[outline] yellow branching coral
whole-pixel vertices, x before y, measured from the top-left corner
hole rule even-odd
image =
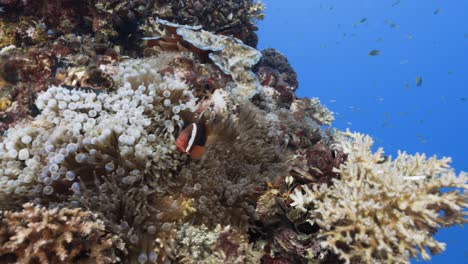
[[[5,212],[0,227],[0,259],[11,259],[12,263],[110,263],[117,263],[121,260],[116,254],[119,249],[123,249],[123,242],[117,237],[106,233],[103,222],[95,219],[91,213],[80,209],[56,209],[48,210],[44,208],[35,207],[32,203],[26,203],[22,212]]]
[[[368,136],[347,131],[339,137],[339,142],[348,156],[348,161],[336,170],[342,178],[333,180],[333,186],[314,186],[312,190],[306,186],[298,187],[290,197],[293,201],[292,206],[309,213],[309,221],[318,224],[321,228],[320,235],[323,239],[322,246],[330,249],[347,263],[356,261],[370,263],[408,263],[410,257],[416,257],[420,254],[423,259],[431,259],[427,249],[433,254],[442,252],[445,248],[445,243],[438,242],[432,236],[439,228],[456,224],[460,225],[467,222],[466,213],[462,211],[468,207],[466,192],[468,188],[468,175],[463,173],[457,177],[449,166],[450,158],[438,159],[434,157],[428,158],[423,154],[409,155],[401,151],[395,160],[383,157],[383,149],[378,149],[374,154],[371,150],[373,140]],[[442,190],[451,187],[450,191]]]

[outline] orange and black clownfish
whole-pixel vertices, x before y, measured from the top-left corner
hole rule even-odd
[[[209,133],[207,126],[205,124],[197,123],[192,123],[180,132],[180,133],[176,140],[176,146],[178,150],[182,153],[188,153],[192,159],[201,159],[205,151],[205,145],[206,145]]]

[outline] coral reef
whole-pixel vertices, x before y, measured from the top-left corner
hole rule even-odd
[[[259,263],[264,252],[255,250],[248,243],[247,235],[233,229],[228,226],[222,227],[219,224],[215,229],[210,229],[203,225],[200,226],[184,224],[178,228],[175,238],[175,244],[176,260],[181,263],[218,263],[222,262],[233,263]]]
[[[80,209],[48,209],[35,207],[32,203],[26,203],[22,212],[4,212],[1,222],[0,229],[0,260],[5,263],[118,263],[122,260],[119,255],[123,256],[125,253],[122,241],[117,237],[106,232],[104,224],[91,213]]]
[[[438,159],[434,157],[428,159],[423,155],[417,154],[413,156],[401,152],[395,160],[385,159],[381,148],[374,153],[370,150],[373,144],[371,137],[349,131],[337,137],[347,156],[347,161],[335,171],[340,174],[340,179],[333,179],[333,186],[316,185],[311,189],[306,184],[296,189],[290,196],[293,201],[291,205],[306,213],[309,222],[318,224],[321,228],[319,236],[323,238],[321,245],[330,249],[347,263],[355,262],[378,263],[382,262],[407,263],[410,257],[416,257],[420,254],[423,259],[430,259],[427,249],[433,254],[439,253],[445,249],[445,244],[435,240],[432,235],[438,228],[467,222],[466,215],[461,209],[468,206],[466,196],[460,195],[458,190],[444,191],[444,188],[459,188],[465,191],[468,189],[467,175],[462,174],[457,177],[449,166],[450,158]]]
[[[370,151],[371,139],[363,135],[330,131],[334,115],[316,99],[296,98],[297,76],[285,57],[274,49],[256,50],[255,21],[262,18],[263,4],[249,0],[217,1],[195,0],[171,1],[78,0],[29,1],[0,0],[0,263],[270,263],[408,262],[410,257],[428,258],[427,247],[433,255],[444,250],[444,245],[431,237],[440,227],[465,223],[467,175],[455,176],[447,158],[440,160],[402,153],[394,160]],[[184,140],[188,146],[198,148],[198,155],[192,155],[178,144]],[[448,192],[440,190],[446,187],[457,188]]]
[[[219,34],[233,35],[255,48],[257,42],[255,21],[262,18],[263,4],[251,0],[221,1],[204,1],[200,0],[180,1],[168,1],[152,0],[148,1],[88,0],[73,1],[65,0],[56,0],[52,1],[0,1],[2,10],[0,18],[0,60],[6,64],[0,63],[0,79],[6,79],[14,92],[25,96],[11,96],[8,100],[3,98],[4,92],[0,92],[0,133],[20,120],[37,114],[33,106],[36,94],[53,84],[83,87],[91,87],[95,89],[109,89],[113,87],[112,79],[102,69],[108,65],[117,63],[127,56],[138,57],[149,52],[141,39],[148,35],[152,36],[157,25],[153,22],[155,17],[178,23],[190,23]],[[5,86],[0,80],[0,87]]]

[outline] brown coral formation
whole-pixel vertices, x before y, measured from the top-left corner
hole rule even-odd
[[[252,45],[256,46],[255,20],[262,18],[262,5],[251,0],[225,1],[117,1],[97,0],[83,1],[55,0],[53,1],[4,1],[0,3],[4,10],[0,17],[0,61],[4,69],[0,70],[0,74],[9,79],[15,94],[24,94],[23,98],[11,96],[8,100],[2,97],[0,109],[1,126],[0,131],[4,131],[9,126],[26,117],[36,114],[33,104],[37,92],[42,91],[52,84],[99,89],[109,89],[113,87],[112,79],[101,69],[108,65],[121,61],[123,56],[152,56],[155,51],[144,44],[143,37],[154,35],[154,16],[178,23],[199,25],[208,30],[227,35],[234,35]],[[169,41],[159,42],[163,47],[159,51],[181,46],[180,38]]]
[[[272,73],[274,80],[269,78],[268,82],[275,82],[282,86],[288,86],[289,89],[294,90],[298,88],[299,84],[297,79],[297,75],[295,71],[291,66],[285,56],[273,48],[269,48],[262,51],[262,58],[257,66],[258,72],[262,72],[262,68],[268,69],[275,72]]]
[[[3,213],[0,228],[0,262],[5,263],[119,263],[124,253],[123,243],[119,238],[106,232],[104,224],[91,213],[80,209],[59,209],[49,210],[37,207],[30,203],[26,203],[22,212],[14,212],[8,211]]]

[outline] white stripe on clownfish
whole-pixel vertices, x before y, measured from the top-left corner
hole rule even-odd
[[[191,136],[188,143],[185,151],[188,153],[192,147],[196,137],[197,133],[197,126],[194,122],[192,125],[192,127]]]

